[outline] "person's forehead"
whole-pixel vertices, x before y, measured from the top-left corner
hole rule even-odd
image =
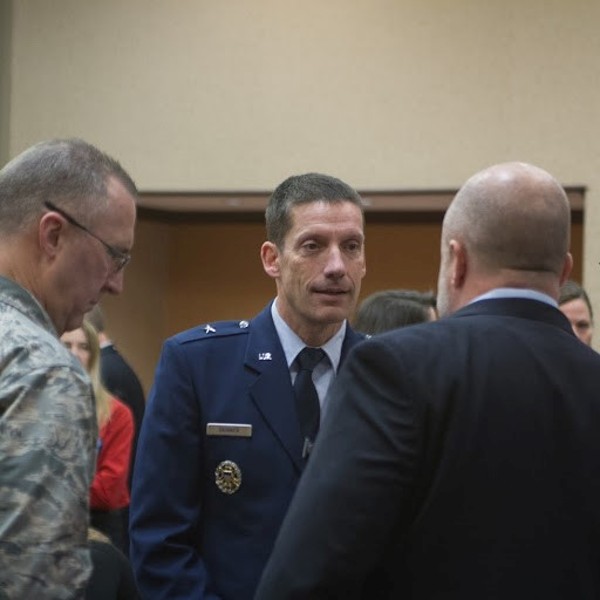
[[[590,313],[589,309],[586,302],[583,298],[575,298],[561,304],[559,308],[564,312],[571,313],[584,314],[589,317]]]
[[[109,175],[106,180],[106,191],[108,196],[112,198],[125,198],[135,203],[136,199],[127,188],[123,182],[115,175]]]
[[[111,242],[125,248],[129,248],[132,244],[132,239],[134,232],[136,213],[136,200],[119,180],[113,177],[107,184],[107,192],[109,204],[107,209],[99,212],[96,216],[94,225],[98,231],[116,233],[116,238],[113,242],[111,235]]]
[[[334,201],[315,200],[313,201],[295,205],[290,212],[291,217],[290,221],[291,229],[314,225],[316,226],[321,225],[325,226],[338,224],[342,218],[345,221],[355,221],[355,224],[362,230],[364,225],[362,212],[360,207],[354,203],[346,200]]]

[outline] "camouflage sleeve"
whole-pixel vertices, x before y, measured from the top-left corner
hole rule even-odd
[[[87,376],[69,366],[56,366],[50,368],[33,370],[2,382],[2,395],[12,397],[9,407],[0,420],[0,599],[4,593],[7,598],[82,598],[91,570],[87,541],[89,485],[93,476],[97,430],[93,393]]]

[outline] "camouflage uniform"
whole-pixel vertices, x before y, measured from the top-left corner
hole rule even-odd
[[[0,598],[54,599],[82,598],[91,567],[87,541],[89,487],[93,475],[97,429],[92,388],[88,377],[77,360],[63,347],[47,314],[29,292],[7,279],[0,278]]]

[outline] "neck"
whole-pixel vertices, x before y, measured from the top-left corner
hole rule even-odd
[[[554,275],[546,273],[529,273],[519,272],[515,275],[507,276],[507,274],[487,279],[481,278],[477,278],[475,282],[466,284],[456,297],[456,302],[452,312],[461,308],[476,298],[484,294],[500,288],[510,288],[536,291],[544,294],[558,301],[559,289],[558,278]]]
[[[329,341],[339,330],[342,324],[343,323],[334,323],[332,324],[319,324],[315,327],[304,327],[299,329],[294,329],[295,333],[299,336],[306,345],[312,347],[320,347]]]
[[[296,311],[288,310],[286,305],[281,303],[277,298],[275,305],[278,315],[287,325],[307,346],[316,347],[320,347],[330,340],[341,328],[344,321],[326,322],[315,320],[310,321],[300,315]]]

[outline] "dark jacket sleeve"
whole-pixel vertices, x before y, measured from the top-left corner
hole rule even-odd
[[[150,395],[139,440],[133,479],[130,512],[130,555],[138,587],[143,597],[165,599],[216,598],[209,593],[210,583],[206,567],[198,551],[197,525],[202,519],[201,484],[202,460],[202,435],[200,423],[199,404],[195,396],[189,367],[178,343],[167,341],[157,367],[154,386]]]

